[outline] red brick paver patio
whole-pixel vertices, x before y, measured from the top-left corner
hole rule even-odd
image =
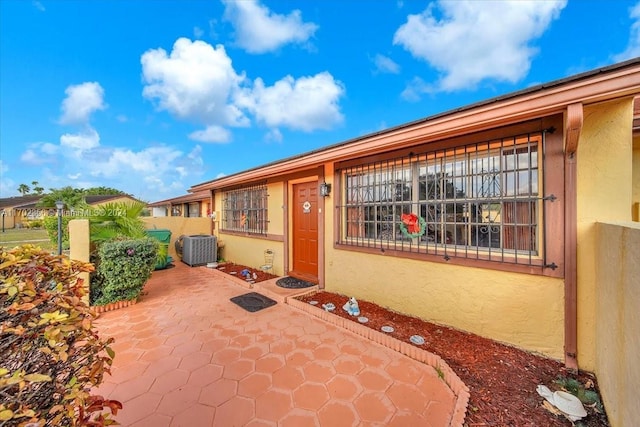
[[[228,300],[232,297],[251,291],[240,280],[204,267],[191,268],[177,261],[175,268],[155,272],[145,289],[146,293],[138,304],[102,314],[96,323],[102,337],[115,337],[114,349],[116,353],[111,376],[107,375],[96,393],[122,402],[125,408],[114,418],[124,426],[181,426],[185,427],[246,426],[429,426],[437,427],[462,424],[464,413],[460,416],[460,398],[433,367],[285,304],[285,295],[301,291],[281,289],[268,282],[256,284],[254,290],[280,301],[276,305],[254,313],[247,312]]]

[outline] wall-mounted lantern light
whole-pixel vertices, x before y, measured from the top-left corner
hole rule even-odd
[[[62,255],[62,211],[64,207],[64,202],[59,200],[55,202],[56,207],[58,219],[57,218],[58,232],[57,238],[58,248],[58,255]]]
[[[320,195],[323,197],[327,197],[330,195],[331,189],[331,184],[326,184],[328,183],[325,182],[321,183],[319,188],[320,190]]]

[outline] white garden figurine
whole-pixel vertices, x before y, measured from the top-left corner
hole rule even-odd
[[[547,387],[543,385],[537,385],[537,392],[552,405],[556,408],[568,419],[573,423],[587,416],[587,413],[581,401],[575,396],[569,393],[562,391],[557,391],[553,392]]]
[[[360,312],[358,304],[355,298],[351,297],[345,304],[343,308],[346,312],[352,316],[359,316]]]

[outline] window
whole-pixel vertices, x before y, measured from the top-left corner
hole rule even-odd
[[[348,246],[384,248],[400,251],[440,255],[446,257],[459,257],[494,261],[533,264],[537,262],[542,254],[542,237],[543,218],[541,206],[542,183],[541,154],[544,142],[544,131],[523,135],[408,155],[347,167],[340,169],[344,194],[340,212],[341,228],[340,243]],[[407,220],[411,214],[418,220],[419,229],[412,229]]]
[[[222,229],[228,231],[237,231],[253,233],[266,234],[268,220],[267,213],[267,189],[266,185],[258,185],[227,191],[223,194],[223,210]]]
[[[187,205],[188,218],[189,217],[199,217],[201,216],[200,209],[200,203],[198,202],[192,202]]]

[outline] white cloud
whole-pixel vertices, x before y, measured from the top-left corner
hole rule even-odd
[[[125,123],[128,122],[128,118],[127,116],[123,114],[120,114],[116,116],[116,120],[121,123]]]
[[[41,144],[40,146],[40,150],[44,153],[50,155],[56,154],[60,148],[56,145],[51,143],[46,142]]]
[[[213,125],[205,127],[206,129],[193,132],[189,135],[189,138],[196,141],[211,143],[225,143],[230,141],[231,137],[230,132],[226,129],[222,127]]]
[[[532,59],[538,50],[530,44],[533,40],[541,36],[566,5],[566,0],[546,1],[531,1],[517,0],[493,2],[463,1],[452,2],[440,1],[431,4],[425,11],[418,15],[409,15],[407,21],[395,33],[393,43],[403,47],[415,57],[427,62],[442,73],[442,77],[433,90],[452,91],[475,86],[486,78],[498,81],[517,82],[527,74]]]
[[[33,6],[39,10],[41,12],[45,12],[46,10],[46,9],[42,3],[39,1],[36,0],[32,1]]]
[[[401,96],[404,99],[410,102],[417,102],[421,99],[421,95],[424,93],[430,92],[433,90],[432,86],[428,85],[424,80],[416,76],[407,84],[406,88],[402,91]]]
[[[31,148],[29,148],[23,152],[20,158],[21,162],[31,165],[38,165],[48,162],[44,159],[38,155],[37,151]]]
[[[181,166],[175,168],[176,172],[178,172],[179,176],[182,178],[183,178],[188,175],[187,174],[186,168],[185,168]]]
[[[113,177],[121,174],[132,175],[143,174],[153,176],[158,175],[158,173],[172,168],[171,164],[183,154],[180,150],[165,146],[153,146],[137,152],[129,149],[117,148],[111,149],[108,157],[103,161],[92,161],[92,174],[96,176]]]
[[[223,46],[219,45],[215,48],[203,41],[191,41],[182,37],[176,41],[170,55],[162,49],[149,50],[142,55],[143,74],[146,84],[142,92],[145,97],[154,101],[160,110],[165,110],[180,119],[206,124],[206,128],[189,133],[190,139],[202,142],[223,143],[231,140],[231,134],[227,127],[250,126],[249,114],[255,115],[255,119],[271,128],[284,127],[306,131],[329,128],[343,121],[338,102],[344,91],[343,85],[326,71],[310,77],[295,78],[288,76],[270,86],[266,86],[260,77],[253,82],[236,72]]]
[[[233,95],[245,78],[235,73],[231,61],[222,45],[214,47],[202,41],[191,41],[185,38],[180,38],[175,43],[170,55],[163,49],[152,49],[144,53],[141,58],[143,77],[146,85],[143,90],[144,97],[156,102],[159,110],[165,110],[182,119],[196,119],[203,123],[232,126],[242,126],[248,124],[248,120],[239,109],[232,104]]]
[[[35,142],[37,143],[30,144],[20,157],[21,161],[29,165],[41,165],[55,161],[55,154],[59,151],[59,147],[57,145],[46,142]]]
[[[192,150],[192,151],[187,154],[187,158],[188,158],[190,163],[198,166],[202,166],[204,163],[202,157],[202,148],[200,145],[196,145]]]
[[[39,176],[35,178],[54,189],[68,185],[87,188],[108,184],[109,186],[123,190],[145,199],[158,200],[183,191],[194,181],[202,176],[204,168],[201,145],[196,145],[187,154],[175,147],[159,144],[140,150],[101,144],[100,134],[89,123],[91,112],[104,106],[102,88],[97,84],[86,84],[68,87],[63,105],[65,123],[78,124],[76,131],[65,133],[60,136],[59,143],[39,142],[29,144],[21,156],[22,162],[38,166]],[[5,188],[16,188],[14,181],[4,174],[9,170],[5,163],[0,163],[0,181],[4,194]],[[115,118],[121,122],[126,120],[126,116],[120,115]]]
[[[12,195],[18,194],[17,187],[14,182],[11,178],[7,177],[7,173],[10,169],[8,165],[0,158],[0,197],[8,197]]]
[[[74,149],[80,152],[89,150],[98,147],[100,144],[100,137],[96,130],[88,126],[83,132],[76,134],[69,134],[71,133],[63,134],[60,138],[60,146],[67,148]]]
[[[200,27],[196,26],[193,29],[193,34],[195,39],[201,39],[204,34],[204,32]]]
[[[65,124],[82,124],[88,122],[92,113],[98,110],[103,110],[107,107],[103,99],[104,95],[104,91],[100,84],[96,82],[87,82],[77,85],[71,85],[65,90],[66,96],[61,105],[62,115],[60,119],[60,123]]]
[[[246,105],[255,115],[258,120],[271,128],[283,126],[308,132],[318,129],[329,129],[344,120],[337,102],[345,92],[341,83],[335,80],[329,72],[323,72],[310,77],[303,77],[298,79],[288,76],[278,81],[272,86],[267,87],[260,78],[256,79],[253,89],[249,97],[245,99]]]
[[[234,25],[236,43],[248,52],[259,54],[276,50],[289,43],[306,43],[314,34],[318,27],[315,23],[303,23],[300,10],[294,10],[287,15],[276,14],[265,6],[261,5],[259,1],[247,0],[248,1],[224,0],[225,8],[224,18]]]
[[[265,139],[268,141],[272,141],[281,142],[283,138],[283,136],[280,130],[276,128],[271,130],[265,135]]]
[[[147,200],[160,200],[183,190],[203,175],[202,148],[197,144],[189,153],[185,153],[178,148],[161,144],[136,151],[128,148],[102,146],[83,151],[59,150],[55,172],[51,168],[41,167],[39,181],[48,183],[49,187],[56,188],[68,185],[87,188],[108,184],[111,187],[117,188]]]
[[[380,73],[387,73],[396,74],[400,72],[400,66],[390,58],[386,56],[380,54],[376,54],[376,56],[372,59],[376,67],[376,71]]]
[[[621,53],[614,56],[614,61],[619,62],[640,56],[640,2],[630,9],[630,18],[634,21],[631,26],[628,44],[625,50]]]
[[[13,180],[9,178],[4,178],[0,178],[0,197],[4,198],[9,197],[22,196],[17,189],[19,185]]]

